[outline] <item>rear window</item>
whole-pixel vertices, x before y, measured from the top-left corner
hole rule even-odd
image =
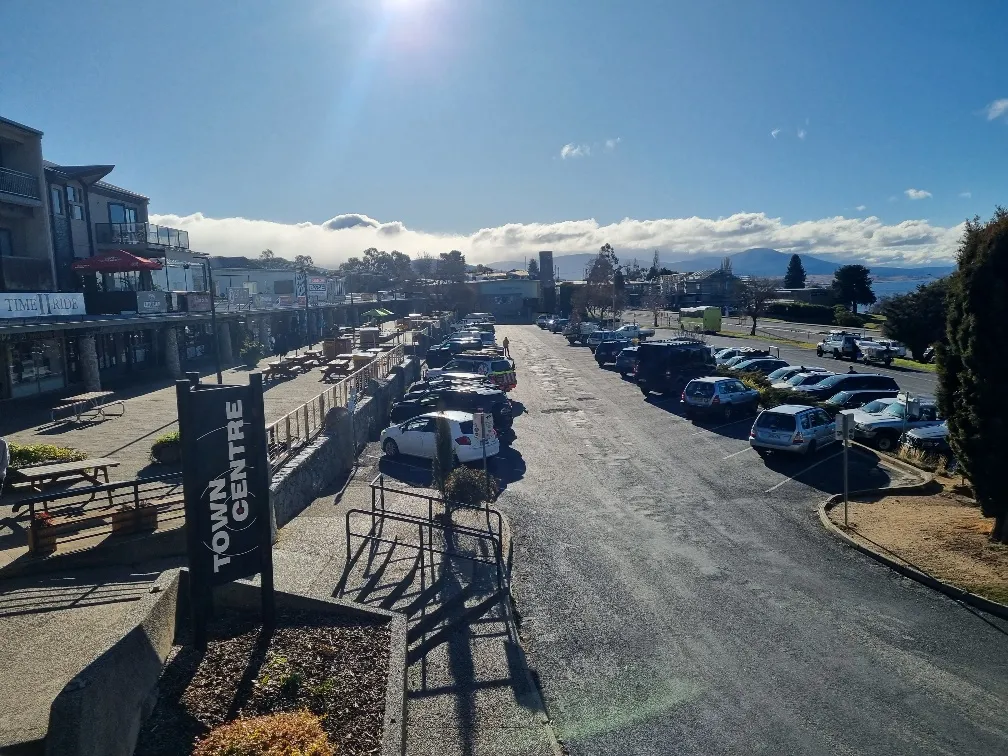
[[[504,372],[512,370],[510,363],[506,361],[501,360],[499,361],[494,361],[492,364],[492,372]]]
[[[757,427],[771,431],[788,431],[793,432],[796,428],[795,415],[766,411],[761,413],[756,422]]]
[[[473,421],[469,420],[470,421],[461,421],[459,424],[461,433],[464,435],[473,435]]]
[[[686,388],[686,394],[689,396],[707,398],[711,397],[714,392],[714,384],[709,382],[701,382],[695,381],[688,384]]]

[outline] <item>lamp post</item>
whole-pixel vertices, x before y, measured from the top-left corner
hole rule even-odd
[[[212,269],[208,256],[198,256],[205,269],[207,277],[211,308],[211,323],[213,335],[217,384],[222,386],[222,372],[220,356],[220,348],[219,335],[217,331],[214,285],[212,275]],[[184,267],[188,269],[189,265],[187,263]]]

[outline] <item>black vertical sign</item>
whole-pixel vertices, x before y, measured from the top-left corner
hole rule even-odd
[[[187,381],[178,381],[177,389],[183,469],[194,635],[198,646],[205,646],[205,621],[213,586],[262,573],[264,621],[272,625],[272,554],[269,497],[269,473],[266,449],[261,376],[253,373],[249,386],[193,385]]]

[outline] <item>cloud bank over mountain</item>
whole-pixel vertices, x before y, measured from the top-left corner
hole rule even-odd
[[[211,218],[199,212],[191,215],[151,214],[151,222],[188,230],[193,250],[212,254],[256,256],[265,247],[290,260],[297,254],[310,254],[318,265],[334,266],[370,247],[390,251],[394,249],[413,256],[425,251],[433,255],[458,248],[471,263],[523,257],[547,248],[559,255],[594,251],[608,241],[620,255],[646,255],[655,249],[676,255],[731,253],[755,247],[769,247],[783,251],[848,257],[886,265],[914,265],[952,263],[964,225],[943,228],[922,219],[885,225],[878,217],[856,218],[836,217],[787,223],[762,213],[743,213],[714,219],[694,217],[647,220],[626,219],[603,225],[592,219],[544,223],[510,223],[465,234],[441,233],[410,229],[398,221],[382,222],[360,213],[341,214],[321,223],[288,223],[240,218]]]

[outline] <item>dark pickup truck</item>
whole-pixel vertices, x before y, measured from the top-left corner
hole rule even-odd
[[[701,341],[682,339],[676,339],[665,341],[649,341],[639,345],[637,352],[637,384],[645,398],[652,392],[679,396],[691,379],[715,374],[715,363],[710,347]]]
[[[494,389],[472,388],[456,386],[430,388],[418,391],[411,391],[401,400],[393,404],[390,411],[390,418],[393,423],[400,423],[419,415],[437,411],[492,412],[496,429],[500,430],[510,428],[513,422],[511,403],[502,391]]]
[[[631,346],[633,342],[629,339],[613,339],[601,342],[595,351],[595,358],[599,366],[602,367],[610,363],[615,363],[621,351]]]

